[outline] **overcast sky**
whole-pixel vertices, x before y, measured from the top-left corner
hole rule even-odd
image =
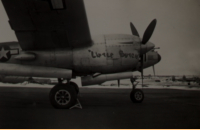
[[[105,34],[115,33],[116,34],[132,34],[128,23],[132,22],[136,27],[141,37],[142,37],[145,30],[149,23],[155,18],[157,19],[157,25],[154,33],[150,41],[154,43],[156,46],[162,48],[157,51],[161,54],[162,58],[161,62],[155,66],[156,70],[156,74],[167,75],[167,74],[174,75],[199,75],[200,73],[200,18],[200,0],[84,0],[86,8],[90,29],[92,35]],[[9,41],[17,41],[13,31],[10,28],[8,22],[8,18],[2,5],[0,2],[0,42]],[[144,71],[145,74],[152,74],[152,70],[151,68]]]

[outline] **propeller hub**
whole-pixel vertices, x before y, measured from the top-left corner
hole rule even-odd
[[[146,45],[147,49],[147,52],[151,50],[155,47],[155,44],[154,44],[150,42],[149,41]]]
[[[141,55],[146,53],[153,49],[154,49],[155,46],[156,45],[150,42],[147,42],[145,45],[141,44],[141,46],[140,50],[139,50]]]

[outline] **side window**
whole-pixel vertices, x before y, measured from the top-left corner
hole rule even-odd
[[[50,0],[51,2],[52,8],[56,10],[57,9],[65,9],[65,7],[64,0]]]

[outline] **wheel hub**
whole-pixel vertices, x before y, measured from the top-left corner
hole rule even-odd
[[[140,100],[142,100],[143,96],[141,92],[136,92],[135,95],[135,99],[139,101]]]
[[[60,105],[66,105],[70,102],[71,98],[70,93],[66,90],[60,90],[56,92],[55,97],[55,101]]]

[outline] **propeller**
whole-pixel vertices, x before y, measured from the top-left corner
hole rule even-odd
[[[143,63],[144,65],[143,61],[144,62],[143,58],[142,49],[141,50],[142,46],[143,45],[144,45],[148,42],[152,35],[156,26],[157,21],[155,18],[149,25],[145,31],[143,35],[143,38],[140,45],[140,61],[141,63],[140,70],[142,78],[142,88],[143,86]],[[140,37],[138,32],[134,25],[133,25],[131,21],[130,25],[132,34],[133,35]],[[155,74],[155,69],[154,71],[154,76]],[[154,70],[154,65],[153,68]]]
[[[140,60],[141,64],[140,69],[142,81],[142,88],[143,86],[143,65],[144,59],[144,55],[141,54],[140,56]],[[141,46],[141,45],[140,44],[140,46]]]
[[[141,66],[141,70],[142,82],[142,88],[143,86],[143,63]]]
[[[136,35],[136,36],[140,37],[138,32],[134,25],[133,25],[131,21],[130,25],[132,33],[132,35]]]
[[[143,37],[142,42],[141,43],[145,45],[149,40],[151,37],[153,33],[156,26],[157,21],[155,18],[149,25],[145,31]],[[138,32],[134,25],[133,25],[131,21],[130,24],[132,35],[134,35],[140,37]]]
[[[149,25],[146,30],[143,36],[142,43],[142,44],[146,44],[148,42],[152,35],[154,31],[157,21],[155,18]]]
[[[152,66],[153,68],[154,78],[155,76],[155,69],[154,65]]]

